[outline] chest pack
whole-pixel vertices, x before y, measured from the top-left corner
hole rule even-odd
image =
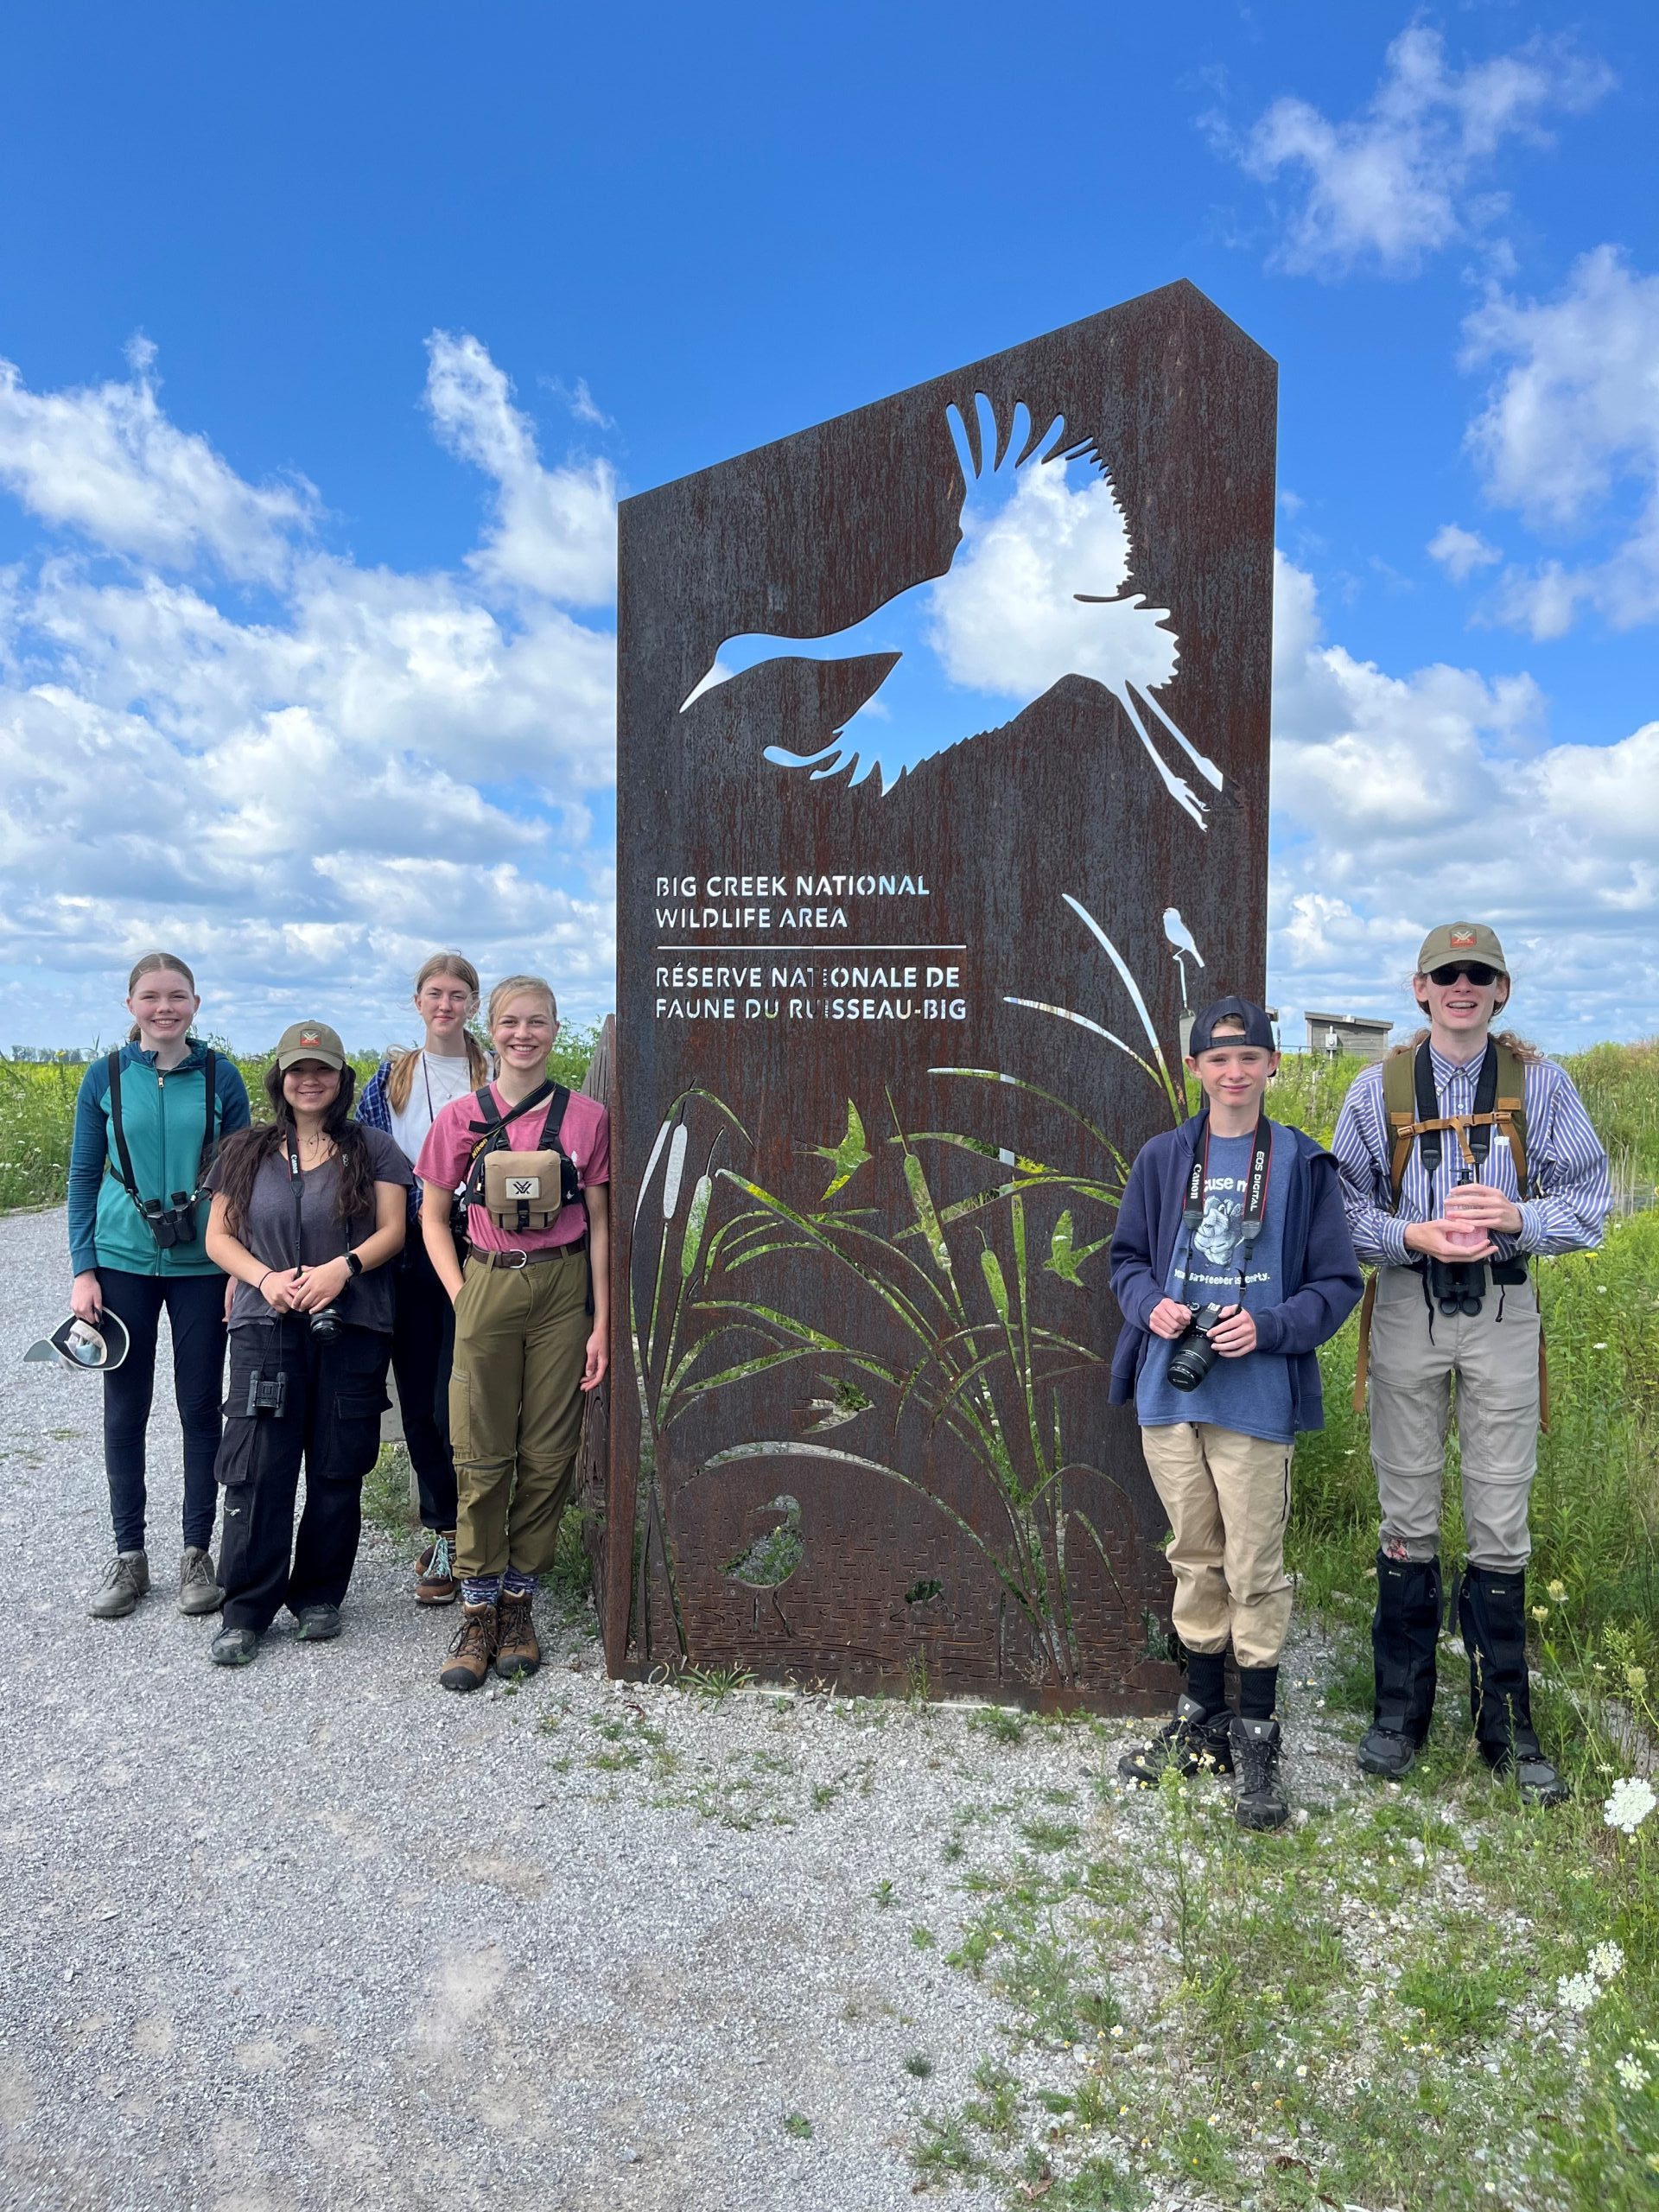
[[[545,1096],[550,1102],[537,1148],[527,1150],[509,1147],[506,1119],[499,1115],[488,1086],[474,1094],[473,1103],[483,1117],[469,1124],[476,1141],[461,1195],[467,1213],[481,1212],[504,1231],[518,1234],[550,1228],[564,1207],[581,1201],[581,1185],[577,1165],[563,1150],[557,1140],[571,1094],[564,1086],[545,1084],[512,1108],[511,1119],[517,1121]]]
[[[1468,1115],[1440,1115],[1427,1039],[1413,1052],[1399,1052],[1383,1062],[1383,1105],[1390,1142],[1390,1211],[1397,1213],[1414,1145],[1431,1182],[1442,1168],[1447,1132],[1455,1139],[1459,1156],[1458,1181],[1477,1180],[1490,1156],[1495,1132],[1509,1142],[1518,1198],[1524,1201],[1529,1194],[1523,1065],[1511,1046],[1492,1038],[1477,1078],[1473,1110]],[[1478,1313],[1481,1269],[1437,1261],[1420,1262],[1432,1316],[1436,1293],[1441,1313]],[[1367,1280],[1360,1315],[1352,1406],[1357,1414],[1364,1410],[1377,1277]],[[1501,1288],[1526,1281],[1527,1262],[1518,1256],[1491,1264],[1491,1281]],[[1548,1428],[1548,1390],[1546,1347],[1541,1326],[1539,1342],[1541,1427]]]
[[[160,1249],[195,1243],[197,1234],[196,1205],[200,1195],[200,1180],[213,1157],[217,1105],[216,1056],[210,1047],[204,1055],[205,1120],[202,1135],[190,1188],[146,1198],[139,1191],[123,1121],[121,1096],[122,1055],[118,1048],[107,1055],[109,1120],[115,1155],[111,1166],[115,1178],[128,1192]],[[164,1090],[166,1074],[158,1072],[158,1079]]]
[[[1478,1077],[1473,1112],[1466,1116],[1440,1116],[1427,1039],[1413,1053],[1399,1052],[1383,1063],[1384,1108],[1391,1139],[1390,1181],[1393,1210],[1397,1211],[1414,1142],[1420,1146],[1422,1166],[1431,1179],[1441,1169],[1446,1132],[1454,1135],[1465,1180],[1476,1178],[1490,1155],[1494,1131],[1504,1136],[1510,1146],[1520,1198],[1529,1195],[1523,1066],[1512,1047],[1492,1038]]]

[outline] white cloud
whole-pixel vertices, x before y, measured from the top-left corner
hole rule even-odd
[[[184,568],[206,555],[236,578],[270,581],[283,575],[290,556],[293,535],[314,518],[316,496],[304,481],[260,487],[245,483],[200,435],[181,433],[162,414],[151,374],[154,350],[142,342],[132,348],[132,380],[41,395],[28,391],[16,365],[0,359],[0,486],[48,525],[73,529],[99,549],[170,568]]]
[[[615,592],[615,486],[613,472],[602,460],[549,471],[540,465],[533,428],[526,416],[511,404],[511,384],[476,338],[435,331],[429,339],[427,403],[440,435],[451,449],[484,471],[497,485],[495,528],[468,561],[487,584],[514,587],[575,606],[607,605]],[[574,411],[589,422],[603,422],[581,383]]]
[[[1440,664],[1395,677],[1323,639],[1313,580],[1281,557],[1275,594],[1270,986],[1297,1040],[1296,1014],[1308,1006],[1412,1018],[1408,980],[1421,938],[1434,922],[1471,914],[1497,926],[1516,970],[1517,1026],[1559,1042],[1648,1033],[1659,995],[1658,918],[1659,722],[1604,747],[1547,744],[1544,697],[1529,676],[1494,678]]]
[[[110,420],[149,424],[122,448],[130,481],[98,507],[97,553],[52,553],[0,575],[0,1037],[57,1044],[109,1033],[119,1010],[118,971],[152,944],[170,944],[199,967],[210,1023],[256,1044],[296,993],[332,1002],[348,1036],[368,1042],[405,1027],[406,976],[435,943],[461,943],[486,970],[545,964],[579,1016],[608,1007],[613,937],[607,848],[597,845],[583,795],[606,793],[613,775],[613,638],[568,610],[595,602],[614,518],[607,470],[546,471],[483,346],[467,337],[433,340],[429,399],[447,439],[496,478],[497,514],[480,546],[456,569],[415,575],[359,567],[315,543],[315,500],[275,506],[161,412],[143,359],[131,385],[29,401],[54,426],[51,481],[98,481]],[[216,592],[212,570],[251,571],[232,559],[236,516],[262,518],[265,619],[253,620]],[[191,471],[217,491],[191,505],[178,487]]]
[[[1410,273],[1430,254],[1490,225],[1504,202],[1475,188],[1508,137],[1547,143],[1542,122],[1550,113],[1577,114],[1589,108],[1613,82],[1605,67],[1558,40],[1535,39],[1515,51],[1458,71],[1447,67],[1441,35],[1414,22],[1389,47],[1383,77],[1366,109],[1346,122],[1332,122],[1305,99],[1286,95],[1272,103],[1241,142],[1222,132],[1222,142],[1249,174],[1269,184],[1287,171],[1298,187],[1298,197],[1283,213],[1283,234],[1274,261],[1287,270],[1335,275],[1370,262],[1391,273]]]
[[[1441,565],[1455,583],[1462,583],[1478,569],[1501,561],[1502,554],[1475,532],[1469,531],[1456,524],[1446,523],[1428,543],[1427,550],[1432,558]]]
[[[1468,435],[1491,498],[1541,531],[1585,532],[1602,524],[1611,536],[1611,549],[1575,566],[1551,557],[1530,570],[1514,569],[1501,582],[1500,612],[1541,639],[1564,634],[1583,608],[1594,607],[1614,627],[1625,628],[1659,617],[1659,278],[1634,271],[1617,248],[1603,245],[1580,259],[1558,299],[1541,304],[1494,293],[1465,324],[1465,365],[1493,361],[1506,365]]]

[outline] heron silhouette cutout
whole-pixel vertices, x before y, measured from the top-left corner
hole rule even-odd
[[[1176,723],[1156,696],[1176,676],[1179,646],[1168,614],[1129,588],[1132,544],[1109,474],[1088,440],[1067,442],[1064,416],[1036,435],[1026,403],[1015,404],[1005,440],[988,398],[980,394],[968,419],[953,403],[945,411],[963,486],[957,546],[949,571],[897,594],[858,622],[827,637],[798,636],[782,629],[728,637],[681,707],[686,712],[713,687],[776,659],[885,658],[861,702],[818,749],[802,754],[774,744],[765,750],[768,761],[819,778],[845,775],[849,786],[875,773],[884,793],[923,760],[1001,727],[1068,676],[1096,681],[1116,699],[1170,796],[1202,828],[1208,803],[1165,758],[1160,744],[1171,741],[1200,778],[1219,791],[1223,776]],[[1084,477],[1080,486],[1067,480],[1073,465]]]

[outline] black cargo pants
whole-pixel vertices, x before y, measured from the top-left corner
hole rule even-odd
[[[332,1339],[315,1337],[305,1317],[289,1317],[232,1330],[225,1427],[214,1472],[224,1493],[219,1579],[225,1592],[224,1624],[264,1632],[284,1602],[296,1616],[304,1606],[343,1601],[361,1534],[361,1484],[378,1457],[391,1339],[380,1332],[344,1325]],[[250,1410],[256,1383],[268,1398],[280,1389],[282,1406]],[[296,1540],[294,1516],[302,1465],[307,1479],[305,1503]]]

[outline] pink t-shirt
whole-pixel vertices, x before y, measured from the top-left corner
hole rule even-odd
[[[466,1177],[478,1138],[471,1125],[480,1116],[472,1093],[440,1109],[423,1147],[416,1171],[419,1179],[455,1192]],[[604,1107],[584,1095],[572,1092],[559,1128],[558,1144],[576,1166],[583,1188],[609,1182],[609,1118]],[[522,1232],[508,1231],[493,1221],[481,1206],[469,1208],[467,1217],[467,1237],[477,1249],[493,1251],[534,1249],[575,1242],[588,1229],[585,1206],[579,1201],[565,1206],[550,1227]],[[537,1150],[550,1103],[544,1096],[524,1112],[513,1114],[506,1129],[510,1149]],[[492,1084],[491,1094],[497,1114],[505,1112],[507,1103]]]

